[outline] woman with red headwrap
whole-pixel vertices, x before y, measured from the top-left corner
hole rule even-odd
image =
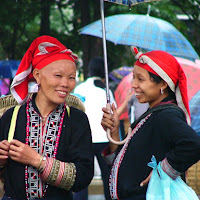
[[[173,179],[183,174],[186,170],[200,159],[200,138],[190,126],[190,115],[187,94],[187,90],[186,77],[180,65],[172,55],[162,51],[151,51],[143,54],[134,48],[136,60],[133,71],[133,82],[132,87],[137,98],[140,103],[149,103],[149,109],[136,121],[131,126],[132,132],[123,146],[119,146],[110,142],[110,145],[104,150],[103,154],[108,163],[112,166],[110,176],[110,194],[112,199],[135,200],[146,200],[147,184],[150,178],[152,169],[147,165],[151,160],[153,154],[159,163],[160,161],[162,169]],[[112,104],[112,114],[110,114],[109,109],[103,108],[104,113],[102,121],[102,125],[105,129],[109,128],[111,132],[112,138],[119,141],[119,120],[117,115],[115,106]]]
[[[92,179],[93,175],[93,153],[90,127],[87,117],[84,112],[72,107],[67,107],[65,103],[66,98],[74,88],[76,83],[76,66],[75,62],[78,56],[68,49],[55,38],[48,36],[41,36],[34,40],[25,54],[20,64],[11,86],[11,92],[18,102],[22,105],[19,110],[15,130],[14,139],[8,142],[8,132],[13,112],[13,108],[9,109],[2,117],[0,123],[0,165],[5,168],[4,173],[4,182],[5,194],[3,199],[66,199],[72,200],[72,191],[77,192],[88,186]],[[36,80],[38,87],[38,92],[26,101],[28,94],[28,83],[31,77]]]

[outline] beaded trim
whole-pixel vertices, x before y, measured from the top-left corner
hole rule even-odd
[[[26,135],[26,139],[25,143],[30,146],[34,149],[39,153],[46,157],[50,157],[55,158],[57,151],[58,146],[64,118],[66,109],[65,103],[58,106],[53,112],[49,114],[48,119],[43,132],[44,138],[42,135],[42,122],[41,117],[34,109],[32,105],[31,99],[29,99],[27,103],[26,112],[27,116]],[[47,187],[48,189],[48,185],[41,180],[41,176],[37,169],[31,166],[25,165],[25,179],[26,193],[27,199],[42,198],[46,193]]]
[[[149,115],[148,115],[143,119],[139,122],[133,130],[130,136],[123,146],[123,147],[120,151],[116,158],[112,167],[110,176],[109,181],[109,186],[110,194],[112,199],[119,199],[117,192],[117,186],[118,174],[119,168],[123,159],[129,143],[134,134],[136,134],[136,133],[139,129],[148,119],[152,114],[151,112]]]

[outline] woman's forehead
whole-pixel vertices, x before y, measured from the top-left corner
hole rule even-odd
[[[40,70],[47,71],[66,71],[74,69],[76,69],[76,67],[75,63],[69,60],[59,60],[55,61],[49,64]]]
[[[147,74],[148,74],[148,71],[145,69],[139,66],[135,65],[134,64],[133,73]]]

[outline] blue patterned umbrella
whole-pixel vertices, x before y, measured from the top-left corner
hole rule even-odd
[[[105,18],[106,35],[106,39],[116,44],[131,45],[146,49],[147,50],[162,50],[167,52],[175,56],[179,57],[183,57],[192,60],[200,58],[188,40],[184,37],[182,33],[176,29],[173,25],[168,22],[164,20],[146,15],[136,14],[119,14],[111,16]],[[98,20],[82,28],[79,33],[83,34],[90,35],[102,38],[101,20]]]

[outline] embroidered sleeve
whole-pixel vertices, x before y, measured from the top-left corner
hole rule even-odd
[[[182,174],[174,169],[173,168],[169,163],[166,158],[163,160],[162,159],[161,166],[164,172],[166,172],[171,178],[175,180],[177,177],[181,175]]]
[[[74,164],[75,163],[68,163],[62,162],[53,158],[47,158],[43,172],[42,171],[41,176],[42,180],[48,183],[56,186],[66,190],[70,190],[73,185],[75,181],[76,175],[76,168]]]
[[[113,162],[115,157],[116,157],[116,152],[112,152],[111,154],[110,150],[110,146],[109,146],[105,148],[101,154],[104,159],[108,165],[112,165]]]

